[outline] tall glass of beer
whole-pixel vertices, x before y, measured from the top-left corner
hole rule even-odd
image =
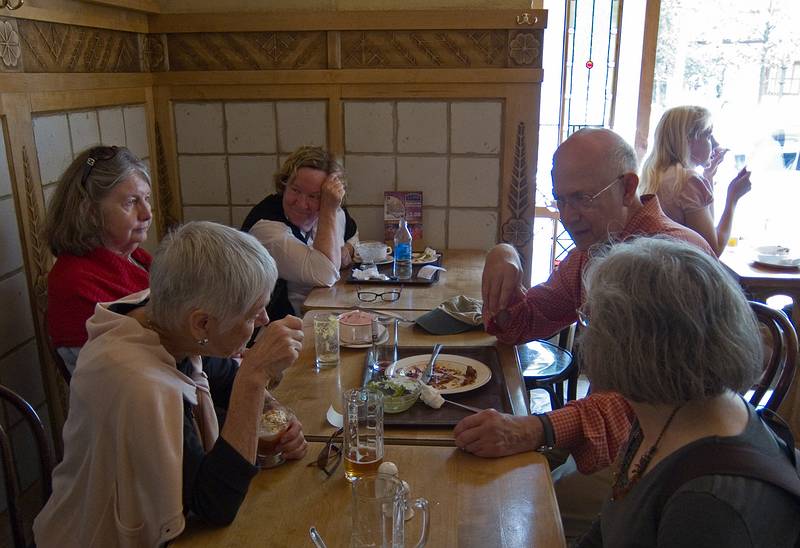
[[[350,481],[367,474],[374,474],[383,460],[384,452],[383,425],[383,395],[379,392],[363,388],[347,390],[343,397],[344,419],[344,438],[345,476]]]

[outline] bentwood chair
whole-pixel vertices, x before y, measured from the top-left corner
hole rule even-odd
[[[749,399],[750,403],[755,406],[760,406],[765,396],[771,390],[764,407],[773,411],[777,411],[793,380],[798,353],[798,337],[795,329],[785,314],[762,303],[750,301],[750,305],[758,321],[770,335],[770,340],[765,341],[768,350],[763,373],[761,379],[751,388],[753,392]]]
[[[52,457],[44,428],[40,418],[30,404],[17,394],[4,386],[0,385],[0,399],[13,408],[22,416],[21,428],[24,424],[33,436],[38,450],[41,488],[41,502],[36,505],[34,514],[26,519],[22,514],[22,500],[23,490],[19,480],[17,460],[6,428],[0,424],[0,454],[2,458],[2,467],[7,505],[8,516],[10,520],[11,530],[15,548],[21,548],[29,546],[25,539],[25,523],[30,523],[34,517],[44,505],[51,493],[51,476],[53,465]]]

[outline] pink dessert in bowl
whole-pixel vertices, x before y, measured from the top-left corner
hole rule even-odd
[[[340,330],[340,338],[343,343],[348,344],[366,344],[371,342],[372,338],[372,321],[374,315],[363,311],[356,310],[343,313],[339,316]]]

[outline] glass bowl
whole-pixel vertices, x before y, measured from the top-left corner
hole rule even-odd
[[[383,404],[385,413],[399,413],[405,411],[414,405],[421,393],[422,387],[420,383],[414,379],[402,377],[389,378],[371,381],[367,384],[367,388],[377,391],[383,394]]]

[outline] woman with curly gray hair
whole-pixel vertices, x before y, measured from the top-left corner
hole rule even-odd
[[[330,287],[339,279],[341,270],[351,264],[358,235],[356,223],[342,206],[345,194],[346,182],[342,166],[330,153],[319,147],[303,146],[294,151],[284,162],[274,177],[276,193],[268,196],[253,208],[243,223],[242,230],[254,235],[267,249],[276,261],[280,277],[270,303],[269,315],[277,320],[288,314],[298,314],[306,297],[313,287],[321,286]]]
[[[616,245],[599,257],[585,271],[586,300],[578,314],[585,325],[579,349],[594,391],[618,391],[631,406],[636,418],[627,447],[621,452],[612,493],[592,531],[580,541],[579,546],[793,546],[800,530],[800,506],[786,491],[758,479],[727,475],[705,475],[687,481],[664,502],[659,496],[670,478],[686,462],[682,457],[701,445],[713,443],[744,445],[769,455],[783,456],[772,433],[741,395],[759,378],[762,361],[762,345],[755,318],[740,288],[716,260],[694,247],[674,240],[644,238]]]
[[[231,228],[208,222],[194,222],[177,229],[162,241],[152,263],[151,288],[110,303],[101,303],[87,323],[89,339],[83,348],[70,387],[70,412],[63,431],[64,457],[53,473],[53,494],[34,522],[35,541],[39,547],[132,546],[160,546],[181,533],[188,513],[214,525],[230,524],[243,500],[256,469],[257,433],[267,395],[265,387],[297,359],[303,341],[302,322],[294,316],[270,323],[264,310],[278,274],[273,259],[255,238]],[[279,438],[277,450],[287,459],[303,458],[308,448],[300,424],[295,418]],[[245,346],[257,326],[268,324],[248,351]],[[200,356],[217,357],[214,367],[204,367]],[[220,429],[215,407],[227,409]],[[230,357],[244,353],[238,369]]]

